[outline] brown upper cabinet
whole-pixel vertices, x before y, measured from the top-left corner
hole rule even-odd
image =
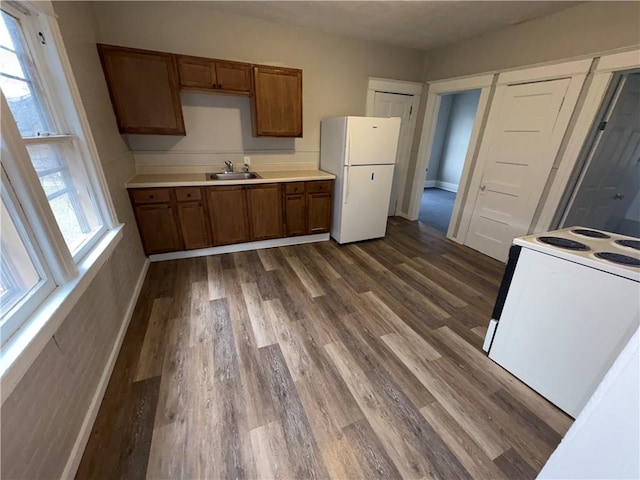
[[[255,136],[282,137],[303,137],[302,112],[302,71],[298,69],[256,65],[244,63],[98,44],[98,48],[117,121],[121,133],[144,134],[186,135],[180,100],[180,89],[204,92],[251,96],[253,132]]]
[[[174,59],[172,54],[98,44],[98,49],[120,133],[141,134],[186,135],[179,95],[177,74]]]
[[[303,137],[302,114],[302,71],[298,69],[264,66],[253,66],[254,94],[252,98],[254,136],[295,137]]]
[[[228,93],[238,95],[251,95],[251,66],[245,63],[224,61],[192,56],[177,56],[177,61],[181,88],[191,90],[219,93]]]

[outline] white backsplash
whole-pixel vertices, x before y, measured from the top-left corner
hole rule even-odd
[[[281,169],[285,170],[317,168],[319,163],[319,146],[309,146],[309,141],[304,139],[254,137],[252,133],[250,97],[216,95],[188,92],[181,92],[181,98],[187,136],[129,135],[125,138],[133,153],[138,173],[208,172],[222,170],[225,161],[231,161],[240,168],[244,162],[245,155],[250,157],[252,170]]]

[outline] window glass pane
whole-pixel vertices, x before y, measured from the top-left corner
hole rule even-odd
[[[19,234],[15,224],[6,207],[4,199],[2,199],[0,210],[1,233],[0,238],[0,255],[1,259],[0,272],[0,317],[4,323],[6,313],[28,296],[31,291],[40,283],[41,278]]]
[[[30,60],[21,35],[20,26],[17,19],[2,11],[2,22],[0,22],[0,86],[7,100],[20,132],[23,137],[32,137],[51,132],[51,123],[46,114],[39,90],[33,74]]]
[[[55,217],[65,240],[73,255],[101,226],[83,168],[79,163],[79,157],[71,142],[47,144],[34,144],[27,147],[32,161]]]

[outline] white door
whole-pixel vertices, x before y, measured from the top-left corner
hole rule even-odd
[[[375,165],[371,166],[365,166],[345,167],[340,232],[331,232],[338,243],[345,243],[383,237],[386,233],[388,201],[393,177],[394,165]]]
[[[401,118],[400,134],[396,159],[396,165],[388,211],[388,215],[395,215],[397,211],[397,206],[402,200],[404,193],[407,176],[409,160],[411,135],[409,126],[412,113],[412,104],[414,99],[414,95],[395,94],[380,92],[375,92],[374,97],[374,109],[373,116],[378,117],[397,117]]]
[[[563,224],[567,226],[578,225],[607,230],[615,230],[620,222],[624,219],[628,209],[638,192],[640,185],[640,74],[632,74],[625,78],[618,97],[608,117],[606,126],[593,150],[566,217]]]
[[[465,244],[485,254],[502,261],[506,260],[513,238],[527,233],[569,120],[557,122],[561,108],[573,108],[573,105],[563,105],[563,100],[569,84],[569,78],[550,81],[518,85],[505,85],[497,88],[490,121],[483,142],[488,142],[482,176]]]
[[[401,122],[399,118],[357,117],[347,117],[347,165],[353,165],[395,164]]]

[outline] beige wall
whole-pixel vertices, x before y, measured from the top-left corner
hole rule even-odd
[[[98,20],[102,42],[127,46],[241,61],[294,67],[303,69],[304,138],[298,139],[255,138],[251,136],[249,98],[201,94],[183,94],[187,138],[168,137],[130,136],[129,141],[133,150],[156,150],[173,152],[168,162],[222,164],[216,154],[237,152],[237,160],[242,160],[242,152],[249,152],[255,160],[267,162],[294,161],[318,161],[320,121],[325,116],[350,115],[364,115],[368,77],[372,76],[420,82],[424,60],[424,51],[388,46],[330,34],[326,34],[225,13],[212,2],[98,2],[93,5]],[[161,162],[165,156],[150,156],[136,155],[137,162]],[[275,155],[260,157],[268,150],[278,150]]]
[[[133,290],[144,264],[144,257],[123,184],[135,172],[132,157],[117,131],[95,47],[95,21],[92,10],[84,3],[56,3],[55,7],[63,37],[97,145],[100,157],[120,221],[125,223],[124,238],[40,355],[2,406],[1,444],[2,448],[0,460],[3,478],[59,478],[67,461],[123,321]]]
[[[450,45],[430,50],[426,55],[424,80],[428,81],[455,77],[477,73],[500,70],[580,56],[586,56],[607,51],[640,45],[640,1],[628,2],[587,2],[551,15],[482,35]]]

